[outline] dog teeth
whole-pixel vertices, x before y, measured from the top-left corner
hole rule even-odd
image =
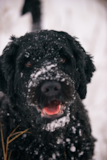
[[[45,110],[43,108],[42,112],[45,114],[46,114]]]
[[[61,103],[59,106],[60,110],[62,107]]]

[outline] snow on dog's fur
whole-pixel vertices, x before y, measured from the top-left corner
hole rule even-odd
[[[48,160],[52,159],[55,160],[91,160],[94,152],[94,144],[95,140],[92,135],[89,119],[87,113],[81,100],[85,98],[87,91],[87,85],[91,80],[95,68],[93,64],[91,56],[87,55],[85,51],[77,40],[64,32],[50,31],[43,30],[43,31],[28,33],[26,35],[19,38],[12,37],[10,43],[6,46],[0,59],[0,90],[5,93],[4,97],[1,101],[0,112],[0,120],[2,124],[4,135],[4,141],[18,124],[19,126],[18,131],[22,131],[29,128],[30,132],[23,135],[13,141],[9,146],[9,151],[12,151],[11,160],[35,160],[33,159]],[[0,158],[2,159],[3,155],[0,151]]]

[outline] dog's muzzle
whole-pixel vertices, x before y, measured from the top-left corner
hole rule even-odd
[[[29,94],[29,101],[32,106],[36,107],[37,111],[40,112],[41,116],[42,117],[54,119],[64,114],[64,111],[68,105],[69,106],[74,100],[75,98],[74,94],[75,95],[74,83],[73,82],[67,74],[60,70],[59,69],[56,65],[51,64],[50,66],[46,66],[41,68],[38,72],[34,73],[31,75],[31,79],[29,82],[28,87],[30,91]]]

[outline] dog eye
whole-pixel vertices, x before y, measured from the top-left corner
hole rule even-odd
[[[26,64],[27,68],[28,67],[32,66],[33,63],[31,61],[27,61]]]
[[[60,60],[61,63],[65,63],[66,59],[65,57],[61,57]]]

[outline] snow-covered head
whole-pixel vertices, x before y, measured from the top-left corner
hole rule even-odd
[[[38,123],[42,120],[47,119],[47,121],[52,121],[60,118],[65,116],[69,118],[64,122],[69,123],[70,108],[75,101],[77,93],[81,97],[79,98],[84,99],[86,94],[86,85],[90,80],[95,69],[90,56],[86,54],[85,50],[81,46],[79,42],[73,37],[64,32],[50,31],[43,30],[43,31],[33,33],[29,33],[19,38],[12,37],[12,42],[7,45],[3,52],[0,63],[2,69],[0,71],[2,75],[0,79],[2,86],[0,86],[1,90],[5,92],[10,98],[11,102],[16,104],[21,108],[23,112],[27,111],[28,115],[29,113],[28,119],[32,119]]]

